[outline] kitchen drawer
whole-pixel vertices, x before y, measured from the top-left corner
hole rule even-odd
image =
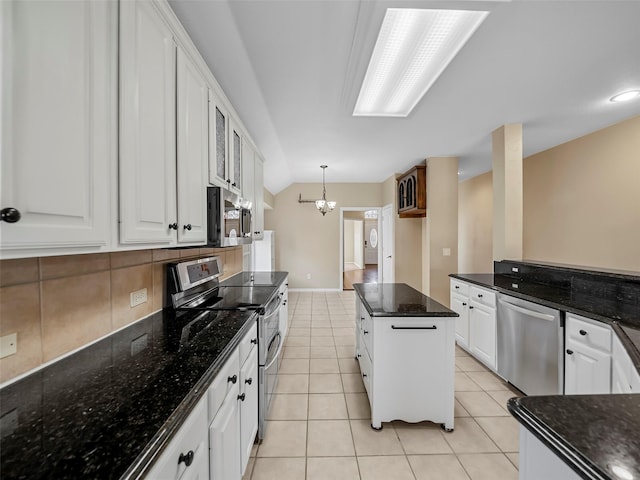
[[[254,325],[241,341],[238,348],[239,352],[239,364],[244,366],[244,363],[249,356],[251,352],[257,345],[258,338],[257,333],[257,322]]]
[[[240,368],[238,348],[236,349],[218,373],[212,383],[208,390],[208,420],[210,424],[223,402],[228,392],[239,380],[238,375]]]
[[[495,292],[485,289],[474,286],[470,287],[470,299],[490,307],[495,308],[496,306],[496,296]]]
[[[566,332],[567,338],[571,338],[578,343],[610,353],[612,348],[612,332],[609,326],[596,321],[577,316],[573,314],[567,314],[566,323]]]
[[[467,296],[468,296],[469,292],[469,285],[466,283],[453,279],[450,280],[451,291],[452,293],[456,293],[460,295]]]

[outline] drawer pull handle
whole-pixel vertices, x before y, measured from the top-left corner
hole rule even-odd
[[[252,383],[252,378],[249,378],[245,380],[245,384],[251,385]]]
[[[182,454],[183,453],[180,454],[178,464],[184,462],[187,467],[188,467],[192,464],[194,457],[194,453],[191,449],[186,455]]]
[[[251,339],[250,343],[253,344],[257,344],[257,338],[253,338],[255,339]]]
[[[391,328],[397,330],[412,330],[416,329],[418,330],[422,329],[433,330],[437,329],[436,325],[431,326],[411,327],[405,327],[392,325]]]
[[[587,335],[587,332],[586,331],[581,329],[582,330],[579,330],[580,335],[585,336]]]
[[[574,353],[573,350],[567,349],[566,352],[568,355],[572,355]]]
[[[240,401],[244,402],[245,398],[245,393],[243,393],[237,397]]]
[[[228,382],[233,383],[231,384],[236,384],[237,380],[237,375],[234,374],[233,376],[229,376],[228,378]]]

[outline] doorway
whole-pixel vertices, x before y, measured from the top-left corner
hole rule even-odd
[[[377,283],[381,275],[381,250],[380,245],[382,237],[380,235],[380,207],[356,207],[352,208],[344,207],[341,211],[341,253],[340,258],[341,290],[353,290],[353,283]]]

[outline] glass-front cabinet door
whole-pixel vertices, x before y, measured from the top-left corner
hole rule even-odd
[[[227,187],[227,179],[229,179],[228,162],[229,148],[228,144],[229,122],[229,116],[227,110],[218,99],[212,90],[209,90],[209,183],[220,186]]]

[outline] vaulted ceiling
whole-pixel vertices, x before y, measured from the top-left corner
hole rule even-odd
[[[454,0],[254,0],[170,0],[170,3],[232,103],[265,159],[265,186],[275,194],[293,182],[321,182],[320,164],[327,164],[327,182],[379,182],[432,156],[458,156],[461,180],[491,170],[491,131],[506,123],[522,123],[525,157],[569,140],[640,114],[640,99],[625,103],[610,103],[609,98],[619,92],[640,87],[640,1],[519,0],[508,1]],[[407,118],[353,117],[352,113],[384,13],[388,7],[471,9],[490,11],[487,18]]]

